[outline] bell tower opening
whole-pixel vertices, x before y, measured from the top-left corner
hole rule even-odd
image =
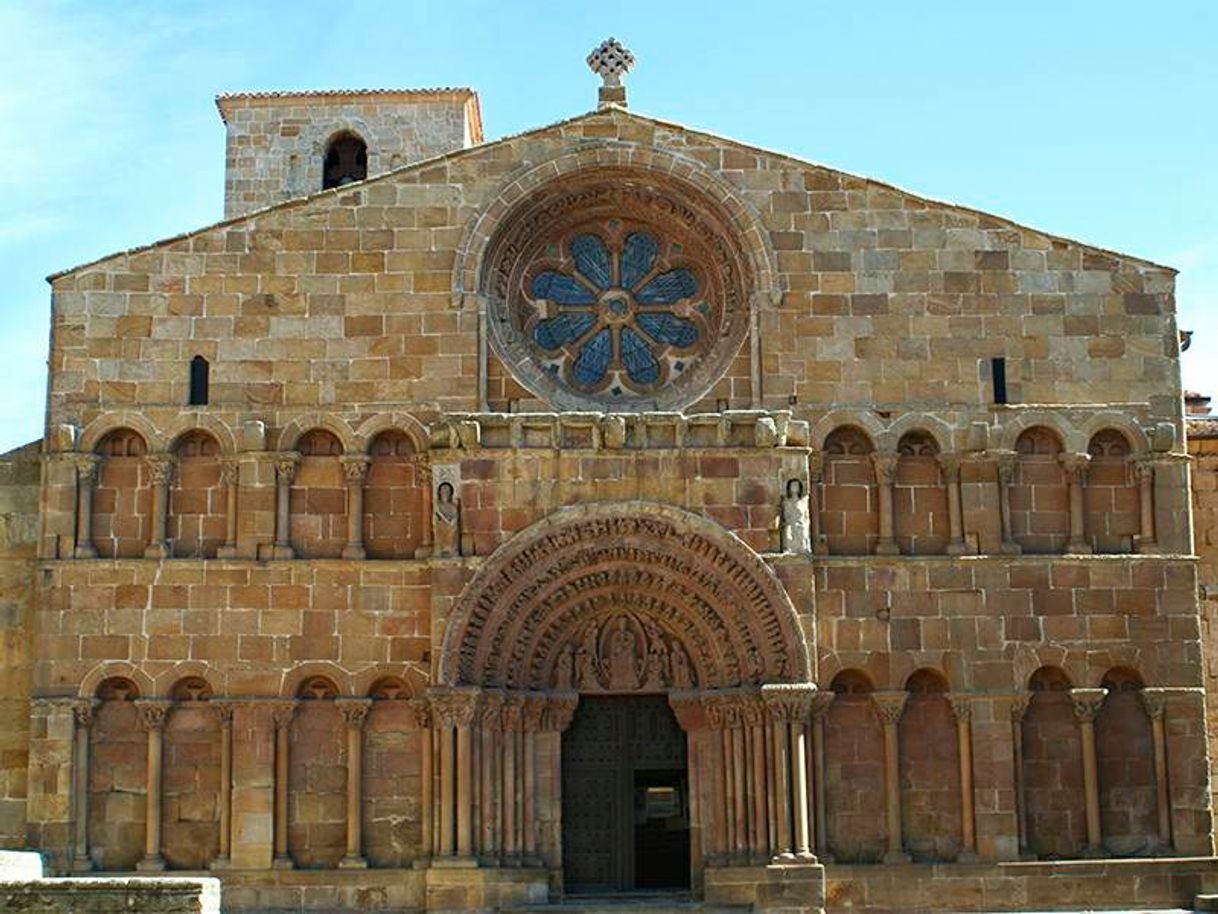
[[[329,144],[325,154],[323,172],[323,189],[330,189],[365,180],[368,174],[367,147],[363,140],[351,133],[344,133],[333,139]]]
[[[562,736],[562,797],[564,885],[566,894],[599,894],[636,891],[678,891],[690,889],[690,826],[686,739],[664,695],[586,696],[581,699],[570,728]]]

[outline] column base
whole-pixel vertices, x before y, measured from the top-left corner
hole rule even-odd
[[[433,557],[434,550],[431,545],[425,545],[417,548],[414,552],[414,559],[425,559]]]
[[[93,860],[86,856],[84,857],[77,857],[73,859],[69,868],[71,872],[80,873],[92,872],[95,868]]]
[[[213,871],[227,871],[235,869],[231,857],[225,856],[223,857],[217,857],[211,860],[208,864],[207,869]]]
[[[1098,859],[1108,856],[1102,845],[1090,844],[1084,847],[1080,855],[1084,859]]]
[[[234,559],[238,557],[238,554],[236,545],[225,545],[218,548],[216,556],[219,559]]]
[[[436,869],[474,869],[478,868],[478,863],[477,859],[471,856],[445,856],[433,858],[431,862],[431,868]]]
[[[296,558],[295,550],[290,545],[280,544],[276,544],[272,546],[270,558],[274,560],[288,560]]]
[[[945,554],[955,556],[976,554],[976,550],[967,542],[962,541],[957,543],[949,543],[945,550]]]
[[[882,858],[882,863],[887,865],[894,864],[902,864],[911,862],[911,858],[909,854],[903,851],[887,851]]]
[[[887,542],[881,541],[876,544],[874,554],[878,556],[897,556],[901,555],[899,546],[894,542]]]
[[[975,850],[964,850],[959,853],[955,861],[957,863],[969,864],[981,862],[981,859]]]
[[[1093,554],[1093,550],[1091,546],[1084,541],[1071,540],[1066,543],[1064,549],[1064,554],[1069,555],[1088,555]]]
[[[1023,551],[1021,545],[1013,541],[1004,541],[999,548],[999,554],[1008,555],[1021,555]]]
[[[1134,552],[1138,554],[1160,554],[1161,550],[1156,540],[1152,539],[1143,539],[1140,537],[1134,537]]]
[[[368,869],[368,863],[366,859],[361,856],[353,855],[349,855],[342,858],[336,866],[340,869]]]
[[[169,557],[169,550],[166,544],[162,542],[150,544],[144,551],[144,558],[149,559],[161,560]]]
[[[295,868],[294,860],[289,856],[276,856],[272,862],[272,869],[279,870],[291,870]]]
[[[365,548],[361,545],[347,544],[343,549],[341,553],[341,558],[347,560],[363,560],[367,558]]]
[[[97,558],[98,554],[96,548],[91,545],[77,545],[73,552],[73,557],[77,559],[90,559]]]
[[[166,869],[166,865],[163,857],[159,854],[147,856],[136,863],[136,870],[140,872],[158,872]]]

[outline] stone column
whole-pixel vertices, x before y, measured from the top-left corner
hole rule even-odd
[[[300,463],[300,455],[296,453],[282,453],[275,460],[276,478],[276,507],[275,540],[271,556],[275,559],[293,559],[295,554],[290,542],[290,488]]]
[[[1099,798],[1099,791],[1094,726],[1094,721],[1101,709],[1107,688],[1071,689],[1070,694],[1075,717],[1079,725],[1082,753],[1086,817],[1087,845],[1085,853],[1089,856],[1102,856],[1103,850]]]
[[[949,527],[949,540],[945,552],[950,555],[970,554],[976,552],[964,538],[961,496],[961,460],[958,455],[950,454],[939,455],[938,460],[947,495]]]
[[[1140,529],[1139,534],[1135,539],[1135,551],[1139,553],[1153,554],[1159,551],[1156,539],[1154,493],[1155,465],[1153,461],[1148,459],[1139,459],[1134,465],[1139,485]]]
[[[152,496],[149,542],[144,553],[144,558],[155,559],[164,559],[170,555],[167,539],[167,526],[169,486],[172,480],[175,461],[174,456],[167,454],[150,454],[146,459],[149,471]]]
[[[1158,821],[1158,842],[1161,850],[1169,852],[1173,847],[1170,797],[1168,779],[1168,766],[1165,724],[1165,714],[1169,693],[1167,689],[1147,687],[1140,690],[1138,694],[1152,725],[1156,802]]]
[[[1031,696],[1024,691],[1013,695],[1011,699],[1010,716],[1012,731],[1015,796],[1015,807],[1017,823],[1018,849],[1021,858],[1028,856],[1026,796],[1023,766],[1022,727],[1024,717],[1029,706]]]
[[[368,456],[360,454],[343,456],[339,459],[343,469],[347,490],[347,516],[348,540],[341,553],[341,558],[359,560],[366,558],[366,552],[364,544],[364,488],[370,461]]]
[[[975,862],[978,858],[977,851],[975,805],[973,783],[972,738],[971,726],[972,710],[970,696],[958,694],[948,694],[948,699],[956,721],[957,733],[961,806],[962,848],[957,862]]]
[[[713,816],[713,828],[710,842],[712,862],[723,863],[728,859],[731,846],[729,828],[732,812],[728,799],[729,779],[727,775],[728,755],[726,751],[727,741],[725,728],[726,718],[722,700],[717,696],[704,694],[700,700],[708,725],[709,768],[711,775],[711,808]]]
[[[774,732],[775,756],[776,762],[772,789],[777,796],[776,811],[779,820],[777,858],[811,863],[816,861],[811,849],[813,820],[807,786],[807,752],[805,740],[806,727],[816,690],[813,684],[778,684],[763,686],[761,691]]]
[[[416,698],[409,702],[413,727],[419,730],[420,748],[420,780],[421,836],[420,859],[417,865],[422,865],[429,861],[434,852],[434,808],[433,801],[434,779],[433,742],[433,725],[430,707],[426,699]]]
[[[502,767],[503,738],[502,715],[503,696],[495,692],[485,692],[478,713],[478,720],[481,745],[480,756],[480,805],[478,854],[484,864],[499,862],[502,846],[500,835],[504,789],[504,781]]]
[[[810,538],[813,554],[818,555],[828,554],[828,546],[822,531],[822,512],[824,500],[823,492],[824,454],[820,451],[809,454],[809,499]]]
[[[140,871],[159,871],[165,869],[165,862],[161,854],[162,796],[163,735],[171,702],[154,699],[136,699],[140,720],[140,724],[147,734],[146,803],[145,854],[135,867]]]
[[[347,754],[346,795],[346,853],[337,865],[341,869],[364,869],[369,865],[362,854],[362,779],[363,727],[371,706],[371,699],[341,698],[336,700],[336,704],[344,720],[346,731]]]
[[[426,558],[431,556],[434,548],[433,530],[432,478],[430,461],[425,453],[411,459],[415,474],[415,484],[421,488],[420,535],[420,545],[416,551],[415,558]]]
[[[814,852],[822,863],[831,863],[834,859],[828,847],[827,830],[827,810],[825,748],[825,716],[835,696],[833,692],[823,692],[818,690],[814,697],[811,710],[812,718],[812,732],[813,786],[815,821],[814,831],[815,839]]]
[[[441,829],[439,855],[445,858],[444,865],[475,866],[473,823],[473,725],[479,701],[479,690],[475,688],[438,689],[430,694],[433,714],[440,728],[441,764]]]
[[[908,693],[902,691],[873,692],[871,696],[878,715],[883,727],[884,751],[886,828],[887,832],[887,850],[883,859],[883,863],[900,863],[909,862],[909,856],[903,849],[903,831],[901,817],[901,807],[899,773],[899,749],[898,726]]]
[[[730,756],[733,838],[733,858],[742,864],[749,862],[747,781],[746,774],[742,708],[739,697],[733,697],[726,706],[728,743],[727,750]]]
[[[998,483],[998,501],[1000,513],[1001,533],[1001,541],[1000,551],[1004,554],[1018,555],[1022,553],[1022,547],[1014,540],[1010,502],[1010,488],[1013,484],[1019,456],[1014,451],[1000,450],[995,452],[995,459]]]
[[[767,771],[767,725],[765,709],[759,700],[750,697],[742,700],[742,721],[746,747],[746,761],[747,767],[746,790],[749,800],[749,826],[748,830],[750,859],[756,863],[767,863],[774,844],[771,840],[770,831],[773,815],[768,813],[768,798],[774,794],[769,782],[777,772]]]
[[[899,555],[900,551],[894,537],[893,500],[893,489],[896,479],[899,458],[895,455],[884,455],[874,454],[872,458],[877,480],[879,504],[879,536],[875,549],[875,555]]]
[[[1081,453],[1066,453],[1059,455],[1059,460],[1068,475],[1069,517],[1069,536],[1064,548],[1065,554],[1089,554],[1093,551],[1086,540],[1085,529],[1084,490],[1087,481],[1090,459],[1090,455]]]
[[[220,484],[225,490],[225,514],[226,522],[225,543],[217,550],[217,558],[235,558],[237,554],[239,465],[238,460],[231,458],[223,458],[220,463]]]
[[[220,731],[220,785],[219,808],[219,836],[217,856],[209,864],[209,869],[227,869],[231,867],[232,808],[233,780],[232,774],[233,764],[233,715],[235,707],[231,702],[213,700],[208,703],[209,708],[215,714]]]
[[[96,558],[97,553],[93,540],[92,520],[94,491],[100,472],[101,458],[93,454],[80,454],[75,459],[77,482],[77,504],[75,558]]]
[[[503,780],[501,789],[502,799],[502,853],[506,864],[515,866],[521,863],[520,820],[520,788],[522,760],[518,751],[518,734],[522,725],[523,704],[519,695],[509,694],[504,700],[502,710],[502,768]]]
[[[271,866],[276,869],[292,869],[295,864],[288,851],[290,728],[298,706],[295,700],[275,701],[271,709],[275,729],[273,826],[274,858]]]
[[[94,711],[100,702],[96,699],[82,698],[73,702],[74,729],[72,793],[73,815],[73,847],[72,872],[86,872],[93,869],[88,840],[90,735]]]
[[[523,840],[522,845],[522,863],[527,866],[539,866],[542,862],[538,851],[536,815],[538,770],[537,761],[537,734],[541,731],[544,706],[544,699],[540,696],[531,696],[526,699],[522,720],[523,736],[522,823]]]

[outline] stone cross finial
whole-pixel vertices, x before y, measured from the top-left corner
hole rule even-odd
[[[615,39],[611,37],[594,49],[587,58],[588,67],[602,79],[602,85],[598,94],[599,107],[604,108],[611,104],[626,105],[626,93],[621,79],[634,67],[635,59],[631,52]]]

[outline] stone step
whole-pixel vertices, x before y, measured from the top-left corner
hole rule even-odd
[[[559,902],[501,909],[501,914],[746,914],[752,909],[748,906],[721,905],[692,900],[686,895],[658,895],[654,893],[627,893],[610,896],[591,896],[572,898]]]
[[[1194,904],[1194,910],[1197,912],[1218,912],[1218,894],[1200,894],[1195,897]]]

